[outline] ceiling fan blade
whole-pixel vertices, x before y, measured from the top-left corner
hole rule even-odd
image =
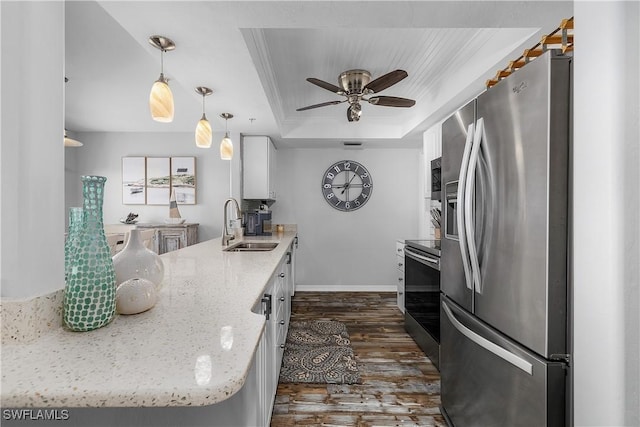
[[[393,107],[411,107],[415,105],[415,100],[405,98],[386,96],[380,96],[376,97],[368,98],[368,102],[374,105]]]
[[[342,89],[337,86],[319,79],[313,78],[307,78],[306,80],[309,82],[334,93],[342,93],[343,91]]]
[[[307,110],[326,106],[339,104],[347,101],[345,100],[339,100],[341,101],[335,100],[337,101],[331,101],[318,104],[316,104],[300,108],[295,111],[303,111]]]
[[[395,70],[375,79],[367,84],[363,89],[369,89],[371,92],[376,93],[381,91],[399,82],[408,76],[407,72],[403,70]]]

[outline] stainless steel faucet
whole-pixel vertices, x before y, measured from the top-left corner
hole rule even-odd
[[[222,234],[222,246],[226,246],[229,245],[229,241],[233,240],[235,238],[234,234],[229,232],[228,224],[227,211],[227,207],[230,201],[231,202],[235,203],[236,219],[241,219],[241,214],[239,206],[237,200],[233,198],[229,198],[225,201],[223,211],[224,209],[223,221],[224,221],[223,225]]]

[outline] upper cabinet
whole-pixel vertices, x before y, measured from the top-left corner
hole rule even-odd
[[[242,141],[243,163],[243,199],[270,200],[276,200],[275,178],[276,170],[276,150],[270,138],[266,136],[244,136]]]

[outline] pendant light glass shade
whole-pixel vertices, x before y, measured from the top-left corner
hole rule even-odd
[[[220,156],[222,160],[232,160],[233,156],[233,145],[232,141],[229,137],[229,135],[227,127],[227,123],[228,119],[233,118],[233,114],[229,113],[222,113],[220,116],[225,119],[225,135],[220,144]]]
[[[202,96],[202,116],[200,120],[197,125],[195,132],[195,138],[196,146],[200,148],[210,148],[212,141],[212,130],[211,126],[206,117],[205,112],[205,97],[212,94],[212,90],[203,86],[195,87],[195,91]]]
[[[199,122],[198,122],[195,133],[195,138],[196,146],[202,148],[210,148],[212,143],[212,130],[210,125],[204,114]]]
[[[64,133],[64,146],[67,147],[78,147],[83,146],[83,143],[77,140],[71,138],[67,136],[67,133],[65,128]]]
[[[233,144],[231,139],[229,137],[227,132],[222,140],[220,146],[220,155],[222,160],[232,160],[233,156]]]
[[[160,76],[157,81],[153,83],[149,98],[149,106],[152,118],[156,121],[166,123],[172,122],[174,117],[174,102],[172,93],[167,80],[164,76],[163,71],[163,54],[167,51],[175,50],[175,43],[170,39],[165,36],[154,35],[149,38],[149,43],[161,51],[161,69]]]
[[[160,77],[153,85],[150,93],[149,102],[149,107],[153,120],[160,122],[167,123],[172,122],[174,117],[174,105],[173,96],[170,88],[162,73]]]

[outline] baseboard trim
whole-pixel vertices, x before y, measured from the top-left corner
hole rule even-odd
[[[295,289],[297,293],[306,291],[311,292],[397,292],[397,285],[296,285]]]

